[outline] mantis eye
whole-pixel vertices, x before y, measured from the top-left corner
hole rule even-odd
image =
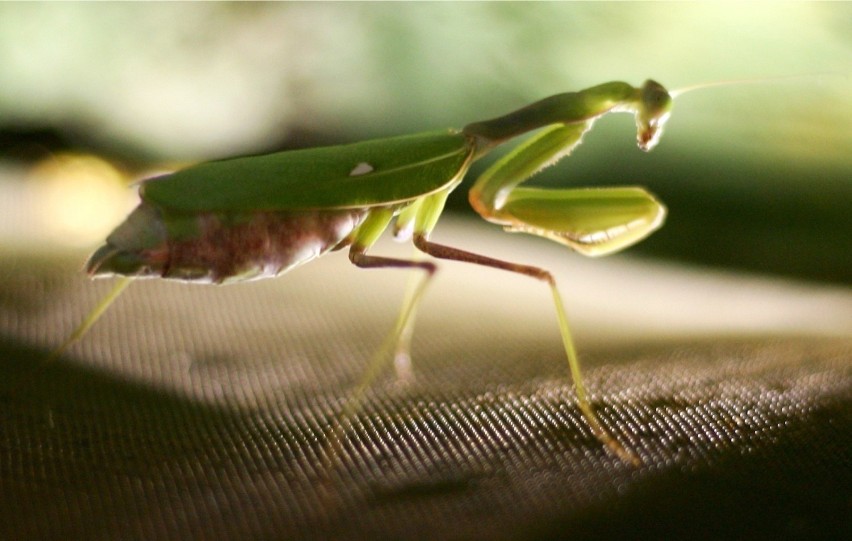
[[[673,103],[672,97],[662,85],[652,80],[647,80],[641,90],[641,101],[636,115],[637,131],[637,142],[640,149],[647,152],[654,148],[658,142],[665,124],[669,117]]]

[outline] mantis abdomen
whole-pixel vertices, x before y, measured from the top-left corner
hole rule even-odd
[[[93,276],[121,275],[137,277],[163,278],[206,283],[224,283],[273,277],[333,250],[347,245],[349,237],[368,213],[367,209],[306,210],[298,211],[261,211],[248,213],[204,212],[169,215],[147,202],[142,202],[107,239],[105,244],[87,261],[86,270]]]

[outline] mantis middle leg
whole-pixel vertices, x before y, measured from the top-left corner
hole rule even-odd
[[[538,267],[500,260],[432,242],[425,235],[417,234],[413,237],[415,245],[424,252],[436,258],[466,262],[513,272],[545,282],[550,288],[556,309],[560,332],[574,385],[579,407],[597,439],[613,452],[617,456],[626,462],[639,465],[640,461],[638,457],[626,449],[606,431],[599,421],[589,400],[582,374],[581,368],[574,345],[564,305],[553,275],[548,271]]]

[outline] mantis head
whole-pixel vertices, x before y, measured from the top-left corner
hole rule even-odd
[[[673,99],[669,92],[660,84],[652,80],[647,80],[641,88],[638,106],[636,110],[637,142],[640,149],[647,152],[654,148],[658,142],[661,135],[663,127],[668,119],[673,105]]]

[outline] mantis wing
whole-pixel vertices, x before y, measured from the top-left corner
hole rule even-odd
[[[265,155],[202,163],[174,173],[145,181],[139,191],[143,200],[165,209],[180,212],[235,211],[271,211],[286,210],[360,208],[404,202],[444,189],[458,179],[467,170],[475,146],[465,134],[451,131],[441,131],[367,141],[344,145],[282,152]]]

